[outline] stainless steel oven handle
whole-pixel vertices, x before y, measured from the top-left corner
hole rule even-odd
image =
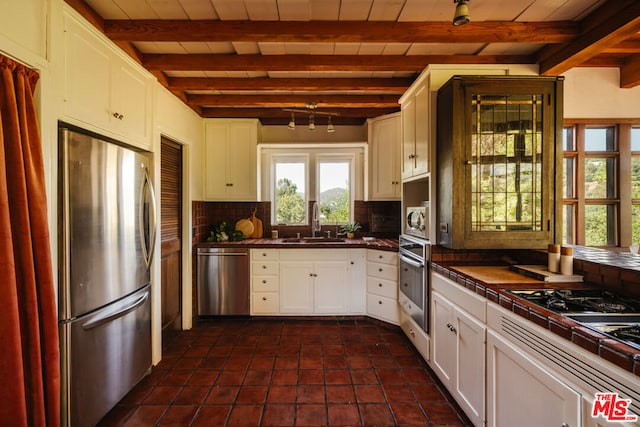
[[[406,263],[416,268],[424,268],[424,264],[419,262],[417,262],[400,254],[399,256],[401,261]]]

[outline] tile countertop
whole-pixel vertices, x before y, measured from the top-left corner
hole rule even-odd
[[[442,263],[431,262],[432,271],[447,277],[458,284],[519,315],[537,324],[595,354],[640,377],[640,351],[620,341],[599,333],[581,325],[577,322],[515,296],[504,291],[518,289],[561,288],[566,289],[587,287],[586,283],[565,283],[561,282],[553,283],[546,282],[532,283],[488,283],[456,270],[456,266]]]
[[[398,239],[381,238],[377,238],[373,241],[365,241],[361,238],[353,239],[344,239],[344,242],[318,243],[286,243],[284,238],[275,239],[263,238],[261,239],[247,239],[235,242],[207,242],[197,243],[195,247],[232,247],[255,248],[273,248],[277,249],[296,248],[363,248],[397,252],[398,250]]]

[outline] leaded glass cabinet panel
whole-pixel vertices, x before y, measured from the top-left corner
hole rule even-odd
[[[562,79],[541,77],[511,77],[455,76],[438,91],[437,119],[437,214],[438,244],[453,248],[545,248],[548,243],[555,242],[561,234],[561,215],[558,210],[561,206],[561,181],[557,181],[561,169],[562,95]]]

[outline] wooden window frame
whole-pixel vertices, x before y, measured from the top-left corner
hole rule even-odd
[[[617,206],[616,226],[617,230],[617,247],[625,248],[632,244],[632,219],[631,214],[633,205],[640,205],[640,199],[632,199],[631,175],[632,156],[640,156],[640,151],[631,152],[631,128],[640,126],[640,118],[636,119],[564,119],[564,127],[572,127],[574,131],[575,145],[575,151],[563,151],[563,158],[574,158],[576,171],[574,198],[563,198],[563,205],[575,205],[575,216],[574,245],[585,245],[585,228],[584,217],[586,204],[613,204]],[[616,158],[616,198],[586,199],[584,193],[585,178],[584,162],[589,157]],[[595,127],[615,127],[616,151],[597,152],[584,150],[585,129]],[[607,248],[614,248],[614,246],[607,246]]]

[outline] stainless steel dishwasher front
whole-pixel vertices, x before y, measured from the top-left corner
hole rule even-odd
[[[245,248],[197,248],[197,290],[198,316],[235,316],[250,315],[250,310],[249,250]]]

